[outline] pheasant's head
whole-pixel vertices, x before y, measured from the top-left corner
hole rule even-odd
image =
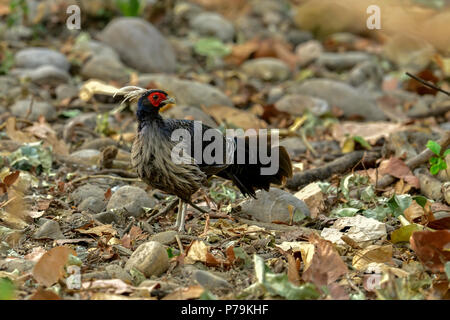
[[[158,112],[160,108],[161,108],[168,104],[175,103],[175,99],[169,96],[165,91],[157,89],[151,89],[149,90],[137,87],[131,86],[127,86],[129,87],[124,87],[118,90],[115,95],[119,94],[124,96],[124,101],[138,99],[138,111],[154,113],[155,111]]]
[[[138,101],[138,107],[153,108],[157,108],[158,110],[166,105],[171,103],[175,103],[175,102],[174,98],[168,96],[168,94],[162,90],[155,89],[151,89],[142,94]]]

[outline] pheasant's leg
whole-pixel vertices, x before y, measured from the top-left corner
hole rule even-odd
[[[182,200],[180,199],[178,200],[179,204],[178,207],[178,211],[176,220],[176,224],[175,224],[174,228],[177,229],[179,228],[181,223],[181,219],[183,204],[184,204]]]
[[[179,201],[179,200],[175,198],[175,199],[170,202],[162,212],[161,210],[161,215],[165,215],[171,211],[173,209],[174,209]]]
[[[178,230],[178,232],[184,232],[185,222],[186,215],[187,203],[180,201],[181,214],[179,214],[180,216],[180,222]]]
[[[168,214],[172,209],[174,209],[179,201],[178,199],[174,199],[164,208],[165,209],[152,216],[146,221],[149,223],[150,223],[160,216],[164,216]]]
[[[207,213],[210,212],[206,210],[199,207],[193,203],[191,202],[193,201],[188,201],[190,202],[186,202],[194,208],[202,213]]]

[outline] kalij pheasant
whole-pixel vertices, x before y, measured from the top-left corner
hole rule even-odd
[[[180,203],[176,226],[179,232],[184,230],[185,217],[187,203],[199,210],[206,212],[191,202],[191,196],[206,183],[208,177],[215,175],[232,181],[243,194],[256,198],[255,190],[262,189],[268,191],[271,183],[282,184],[287,177],[292,177],[292,165],[288,154],[282,146],[271,147],[269,143],[266,147],[269,157],[276,147],[279,165],[275,173],[266,175],[261,174],[261,168],[270,166],[267,163],[263,164],[257,159],[256,163],[248,161],[250,154],[257,154],[254,144],[249,143],[248,137],[235,137],[231,139],[220,135],[219,139],[223,139],[223,160],[207,164],[197,159],[198,155],[194,151],[194,145],[200,141],[194,141],[194,121],[190,120],[164,119],[159,113],[160,109],[167,104],[174,103],[174,99],[169,97],[165,91],[153,89],[149,90],[136,87],[124,87],[115,94],[124,94],[126,100],[138,99],[137,117],[138,123],[138,132],[132,147],[131,161],[141,179],[152,187],[177,196]],[[172,150],[178,143],[170,138],[175,129],[184,129],[191,134],[190,148],[186,150],[192,163],[175,163],[172,159]],[[246,162],[242,163],[237,161],[240,149],[245,155]],[[201,141],[200,145],[203,151],[213,141]],[[212,128],[201,124],[202,133]],[[237,148],[238,139],[244,139],[243,144],[239,144],[244,148]],[[225,161],[231,156],[234,162]],[[260,143],[255,147],[259,149]]]

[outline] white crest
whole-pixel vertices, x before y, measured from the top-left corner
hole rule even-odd
[[[134,86],[126,86],[119,89],[114,93],[113,98],[117,95],[121,95],[125,96],[122,102],[123,103],[127,101],[131,101],[137,99],[149,90],[140,87]]]

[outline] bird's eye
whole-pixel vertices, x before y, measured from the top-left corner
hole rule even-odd
[[[157,94],[156,96],[155,94],[153,97],[153,101],[154,99],[156,101],[158,98]]]

